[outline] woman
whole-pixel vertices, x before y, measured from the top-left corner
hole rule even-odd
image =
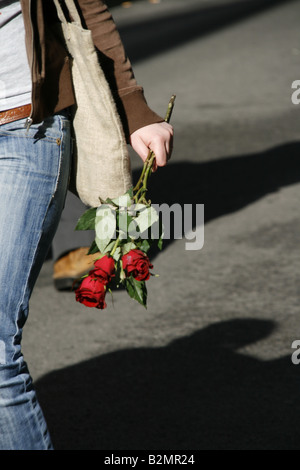
[[[0,114],[0,325],[0,450],[49,450],[53,448],[44,418],[34,391],[31,378],[21,352],[22,331],[28,316],[28,304],[32,290],[56,230],[65,201],[70,167],[70,125],[68,109],[74,102],[68,54],[55,35],[57,20],[56,10],[52,0],[0,0]],[[128,142],[144,161],[150,148],[156,153],[156,166],[164,166],[171,155],[172,127],[148,107],[143,95],[143,90],[137,84],[114,23],[106,6],[101,0],[78,0],[78,6],[86,27],[91,30],[95,46],[99,50],[107,78],[114,92]]]

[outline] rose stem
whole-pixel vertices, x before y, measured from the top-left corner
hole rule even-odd
[[[140,190],[139,189],[140,185],[144,178],[144,177],[146,173],[146,177],[144,181],[143,188],[142,187],[144,193],[146,191],[146,187],[149,175],[152,168],[155,157],[155,156],[154,152],[150,150],[146,159],[144,163],[143,169],[137,184],[134,189],[134,191]],[[168,104],[167,110],[164,121],[168,123],[170,120],[171,116],[174,106],[176,95],[172,95],[170,100]]]

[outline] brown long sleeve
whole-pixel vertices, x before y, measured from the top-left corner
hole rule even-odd
[[[117,28],[112,16],[105,3],[100,0],[78,0],[78,4],[81,10],[87,28],[91,30],[94,43],[98,50],[103,69],[114,93],[123,122],[127,138],[133,132],[139,128],[155,122],[162,122],[163,118],[159,116],[149,108],[144,96],[143,88],[137,84],[130,61],[127,56]]]

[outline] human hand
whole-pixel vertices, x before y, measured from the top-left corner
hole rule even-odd
[[[148,125],[141,128],[132,133],[130,137],[130,143],[132,147],[144,162],[149,154],[149,150],[152,150],[156,158],[152,168],[154,172],[158,166],[161,167],[166,165],[171,156],[173,143],[173,128],[168,122],[161,122]]]

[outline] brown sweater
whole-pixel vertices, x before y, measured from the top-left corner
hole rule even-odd
[[[26,36],[26,47],[32,75],[32,116],[33,122],[38,122],[47,116],[57,112],[73,104],[74,98],[68,53],[56,33],[58,20],[53,0],[21,0]],[[99,53],[100,61],[115,98],[122,120],[127,140],[132,132],[143,126],[157,122],[161,122],[164,120],[147,106],[142,87],[138,85],[134,76],[130,62],[126,54],[115,24],[110,13],[102,0],[76,0],[85,27],[91,30],[94,43]]]

